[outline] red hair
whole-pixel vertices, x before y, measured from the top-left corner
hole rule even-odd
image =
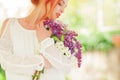
[[[34,4],[36,7],[38,5],[39,1],[40,0],[31,0],[32,4]]]
[[[49,18],[51,19],[53,14],[54,9],[56,6],[60,1],[61,0],[32,0],[30,1],[34,4],[32,5],[38,6],[39,5],[43,5],[43,9],[45,10],[45,14],[42,16],[40,20],[37,21],[39,22],[44,19]],[[48,11],[47,6],[50,5],[50,9]],[[44,3],[43,4],[43,2],[44,2]]]

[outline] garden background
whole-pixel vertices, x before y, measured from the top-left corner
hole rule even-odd
[[[120,0],[69,0],[69,2],[67,8],[66,7],[64,14],[58,19],[61,20],[66,24],[69,25],[69,28],[76,31],[79,35],[78,38],[83,46],[82,51],[82,64],[81,68],[73,67],[73,68],[69,75],[66,76],[66,80],[120,80],[120,75],[119,77],[120,71],[120,25]],[[32,10],[30,0],[0,0],[0,29],[4,20],[5,19],[9,17],[17,17],[17,18],[26,16]],[[1,67],[0,70],[0,80],[5,80],[4,71]]]

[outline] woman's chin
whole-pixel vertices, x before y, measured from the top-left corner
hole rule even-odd
[[[59,16],[56,16],[52,19],[56,19],[60,17]]]
[[[57,16],[55,17],[57,18],[61,17],[59,16],[61,15]]]

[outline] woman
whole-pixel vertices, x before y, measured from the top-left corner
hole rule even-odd
[[[54,46],[54,42],[52,38],[50,38],[51,34],[52,34],[51,30],[47,30],[43,25],[43,21],[47,19],[54,19],[54,20],[60,16],[63,12],[65,7],[67,6],[67,1],[69,0],[31,0],[31,1],[35,8],[34,9],[31,14],[26,17],[17,19],[18,18],[14,18],[6,19],[3,24],[0,36],[1,36],[0,41],[0,61],[1,65],[5,71],[6,75],[6,80],[50,80],[65,80],[63,72],[64,73],[69,72],[71,68],[71,60],[66,57],[63,55],[61,55],[61,52]],[[44,68],[44,72],[42,74],[41,72]],[[39,74],[40,72],[40,77],[36,74]],[[36,47],[39,46],[41,47]]]

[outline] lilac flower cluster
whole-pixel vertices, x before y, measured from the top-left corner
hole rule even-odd
[[[75,56],[77,59],[78,63],[78,67],[80,67],[81,63],[81,49],[82,47],[80,43],[77,39],[77,38],[75,37],[79,35],[73,31],[69,30],[67,30],[66,25],[63,24],[57,21],[51,20],[45,20],[44,22],[44,26],[47,26],[51,29],[52,33],[52,37],[56,40],[64,41],[63,42],[65,47],[68,47],[71,52],[71,54]]]

